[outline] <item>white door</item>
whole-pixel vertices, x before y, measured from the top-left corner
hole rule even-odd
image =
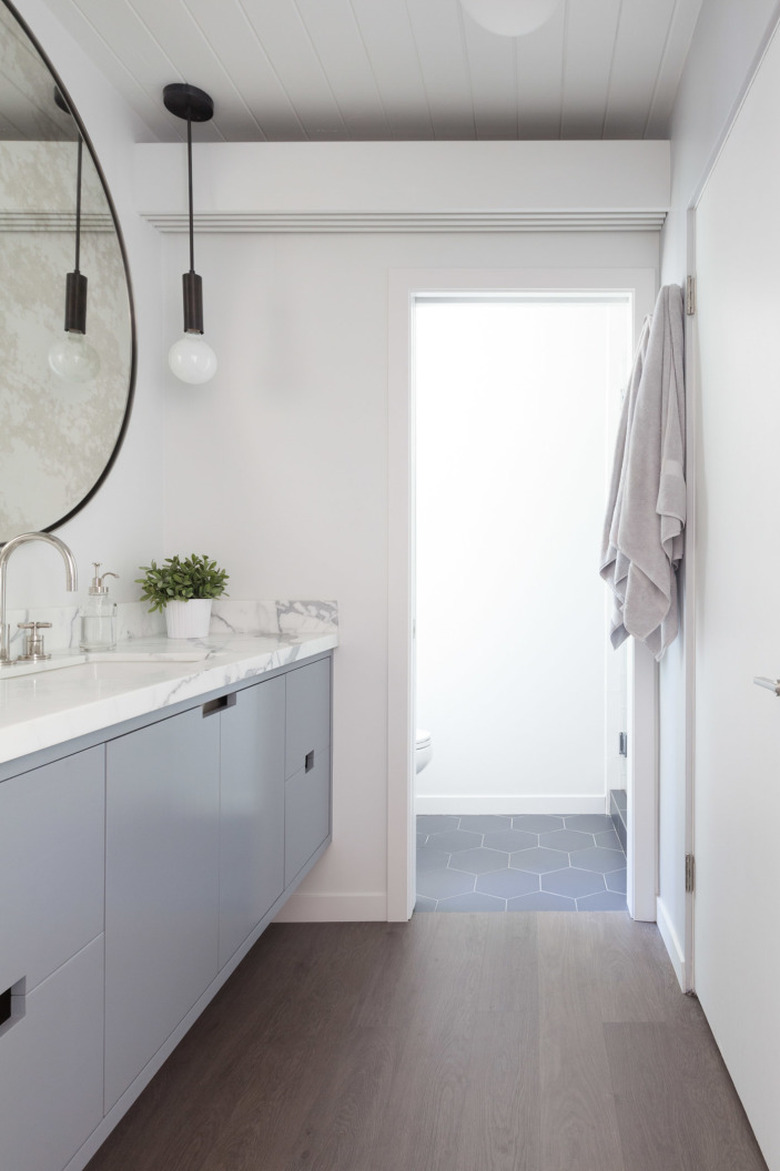
[[[780,392],[777,355],[780,246],[780,155],[772,148],[780,103],[780,37],[771,44],[699,201],[696,214],[697,310],[695,320],[697,379],[696,487],[695,918],[696,991],[769,1166],[780,1168],[780,1129],[776,1120],[780,1081],[780,1014],[777,1010],[780,964],[775,857],[780,816],[780,702],[771,691],[754,685],[754,676],[780,677],[780,508],[777,485],[780,442]]]

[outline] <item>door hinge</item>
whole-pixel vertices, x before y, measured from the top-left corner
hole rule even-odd
[[[619,732],[619,755],[627,757],[628,753],[627,736],[627,732]]]
[[[696,311],[696,280],[695,276],[689,275],[686,280],[686,315],[691,316],[695,315]]]
[[[687,893],[693,892],[695,888],[695,859],[693,854],[687,854],[685,857],[685,889]]]

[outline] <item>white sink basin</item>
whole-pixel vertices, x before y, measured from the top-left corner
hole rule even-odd
[[[131,664],[174,663],[201,662],[214,653],[211,649],[198,646],[180,648],[175,650],[121,650],[102,652],[91,652],[78,654],[54,653],[51,658],[35,663],[13,663],[0,669],[0,681],[9,680],[33,673],[37,673],[66,669],[70,671],[92,665],[105,665],[128,669]]]

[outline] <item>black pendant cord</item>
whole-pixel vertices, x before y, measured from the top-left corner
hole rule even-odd
[[[75,245],[75,271],[79,273],[80,259],[80,240],[81,218],[82,184],[82,167],[83,139],[79,134],[78,145],[77,164],[76,218]]]
[[[193,213],[193,178],[192,155],[192,122],[190,114],[188,110],[187,123],[188,174],[189,227],[190,272],[194,272],[194,236]]]

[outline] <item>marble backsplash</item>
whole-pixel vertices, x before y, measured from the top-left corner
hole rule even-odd
[[[227,599],[219,599],[213,602],[210,635],[228,634],[299,635],[329,632],[338,629],[338,605],[334,602],[311,600],[246,601]],[[18,623],[31,621],[50,622],[52,627],[44,632],[46,651],[50,653],[78,649],[80,636],[80,608],[78,604],[71,607],[38,607],[28,610],[8,610],[7,620],[11,627],[11,652],[13,658],[21,652],[23,632],[18,629]],[[149,613],[145,602],[117,603],[117,642],[165,635],[165,621],[163,613]]]

